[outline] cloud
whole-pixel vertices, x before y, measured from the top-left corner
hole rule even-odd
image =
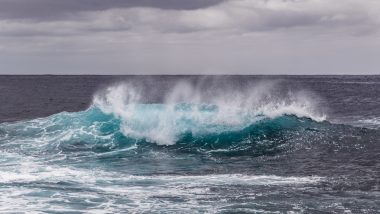
[[[32,0],[0,0],[0,73],[7,73],[9,69],[24,73],[102,73],[107,70],[112,73],[177,74],[203,73],[222,74],[235,72],[243,74],[258,73],[332,73],[353,73],[357,72],[378,73],[379,61],[375,56],[379,56],[380,46],[379,34],[380,26],[380,1],[375,0],[210,0]]]
[[[26,19],[47,20],[68,18],[76,13],[86,11],[99,11],[117,8],[145,7],[180,10],[188,10],[206,7],[217,4],[225,0],[192,0],[188,1],[168,0],[0,0],[0,19]]]
[[[376,11],[380,11],[380,2],[375,0],[362,1],[356,0],[346,0],[344,4],[340,3],[335,0],[259,0],[255,1],[249,0],[231,0],[211,7],[185,11],[172,10],[168,11],[164,11],[157,9],[136,8],[125,11],[114,12],[120,18],[124,18],[137,27],[142,26],[163,32],[182,31],[186,32],[208,30],[224,30],[248,32],[273,30],[281,28],[306,27],[320,26],[333,27],[359,25],[374,26],[378,27],[380,23],[380,14]]]
[[[60,35],[64,36],[100,32],[127,31],[139,32],[176,33],[189,33],[203,31],[226,31],[238,33],[309,27],[323,27],[332,29],[341,28],[349,29],[353,33],[360,33],[378,30],[380,23],[380,2],[376,0],[347,0],[343,3],[335,0],[260,0],[254,1],[248,0],[210,1],[195,1],[191,4],[174,4],[167,1],[142,1],[122,1],[110,0],[108,4],[104,1],[92,0],[96,7],[83,1],[64,0],[65,4],[50,0],[32,0],[43,6],[44,1],[46,9],[39,8],[40,11],[56,12],[50,8],[60,9],[61,14],[68,13],[72,15],[59,19],[42,19],[37,21],[26,13],[14,12],[19,15],[23,14],[31,19],[0,19],[0,36],[34,36],[38,35],[53,36]],[[22,0],[0,0],[2,3],[14,1],[26,8],[26,3]],[[25,10],[32,13],[35,6]]]

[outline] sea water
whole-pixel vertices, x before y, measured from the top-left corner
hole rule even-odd
[[[232,76],[214,77],[194,76],[122,77],[18,76],[2,76],[2,99],[10,98],[3,108],[0,130],[0,212],[19,213],[321,213],[380,213],[380,150],[379,111],[380,77],[256,77]],[[31,91],[32,96],[20,101],[24,95],[16,91]],[[67,103],[56,101],[64,99],[70,104],[65,110],[59,108]],[[70,86],[71,94],[64,89]],[[61,82],[60,86],[52,82]]]

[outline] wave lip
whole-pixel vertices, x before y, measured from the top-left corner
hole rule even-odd
[[[143,138],[148,141],[156,143],[160,145],[174,145],[179,139],[181,134],[186,133],[190,133],[193,135],[200,135],[220,133],[231,131],[241,130],[263,119],[268,118],[272,119],[287,115],[294,115],[298,117],[307,117],[319,122],[327,119],[324,114],[319,113],[317,105],[303,93],[299,92],[295,93],[290,91],[280,96],[274,93],[275,87],[272,83],[268,83],[240,90],[206,90],[201,91],[190,84],[182,82],[173,87],[165,96],[164,103],[158,104],[143,104],[140,99],[144,96],[136,86],[129,84],[123,84],[110,87],[95,96],[93,106],[100,109],[103,113],[111,115],[120,120],[122,133],[126,136],[140,139]]]

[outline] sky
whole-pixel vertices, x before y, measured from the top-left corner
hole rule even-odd
[[[380,74],[380,0],[374,0],[0,0],[0,74],[269,74]]]

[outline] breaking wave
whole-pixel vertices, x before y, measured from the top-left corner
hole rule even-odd
[[[131,84],[122,84],[110,87],[95,96],[92,108],[100,109],[102,113],[114,116],[120,123],[120,130],[125,136],[156,143],[160,145],[172,145],[179,141],[182,136],[188,134],[195,136],[217,135],[228,132],[238,132],[246,129],[262,120],[271,120],[285,116],[292,116],[308,118],[317,121],[324,121],[326,116],[318,111],[315,103],[303,92],[296,93],[289,91],[278,94],[278,88],[274,87],[273,83],[265,83],[240,89],[220,89],[195,87],[187,82],[180,82],[165,94],[162,103],[142,103],[144,95],[139,88]]]
[[[284,198],[301,198],[304,207],[317,201],[331,186],[332,191],[354,188],[355,194],[362,189],[377,190],[377,166],[374,161],[379,153],[378,146],[379,132],[375,130],[328,122],[319,98],[310,92],[283,87],[279,82],[274,81],[234,86],[206,80],[194,82],[182,82],[164,87],[146,83],[130,82],[113,85],[95,94],[92,103],[86,110],[77,112],[63,112],[43,118],[0,124],[0,149],[2,156],[0,160],[0,183],[3,189],[0,197],[1,211],[51,211],[122,212],[126,210],[133,212],[153,212],[157,211],[190,212],[194,210],[222,212],[237,211],[236,207],[245,207],[246,201],[253,201],[250,211],[258,208],[272,211],[273,204],[282,205]],[[367,176],[363,176],[362,166],[366,166]],[[370,197],[368,204],[362,206],[369,207],[373,201]],[[293,206],[299,206],[300,200],[296,199]],[[298,207],[285,209],[298,211]],[[346,178],[354,178],[348,184]]]
[[[266,82],[237,89],[225,87],[216,90],[214,86],[202,87],[194,85],[188,82],[181,82],[165,92],[161,102],[154,103],[147,101],[148,93],[142,92],[142,87],[132,83],[125,83],[112,86],[100,91],[94,96],[93,103],[87,110],[73,113],[64,112],[45,118],[13,123],[5,123],[0,125],[1,141],[30,143],[49,146],[64,147],[77,143],[86,145],[90,144],[92,148],[103,148],[130,147],[138,143],[151,143],[159,145],[196,145],[201,144],[222,149],[236,143],[240,145],[249,144],[263,138],[267,140],[286,131],[300,129],[308,123],[314,123],[324,121],[326,117],[319,109],[307,93],[281,89],[273,82]]]

